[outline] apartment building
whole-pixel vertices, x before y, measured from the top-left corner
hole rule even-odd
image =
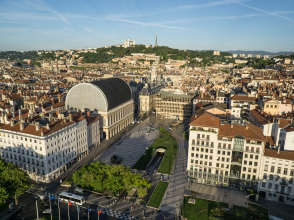
[[[159,91],[155,97],[155,105],[156,115],[160,115],[161,117],[182,120],[187,119],[192,116],[193,99],[195,96],[195,94],[185,93],[177,93],[166,91]]]
[[[92,115],[90,115],[90,112],[87,112],[87,118],[86,116],[87,122],[87,132],[88,138],[87,136],[89,150],[94,147],[98,146],[100,143],[100,117]]]
[[[248,121],[249,114],[249,110],[255,109],[256,105],[256,99],[255,97],[251,97],[247,95],[239,94],[232,96],[231,99],[231,104],[230,102],[232,112],[230,116],[234,119],[241,119],[239,118],[247,119]]]
[[[78,149],[77,142],[80,138],[77,134],[77,128],[76,124],[71,115],[67,118],[60,119],[56,118],[52,118],[50,122],[47,118],[43,118],[40,120],[35,122],[35,124],[26,122],[22,119],[16,124],[13,118],[10,123],[5,125],[0,128],[0,156],[9,162],[17,165],[27,172],[33,180],[38,180],[44,182],[49,182],[68,169],[71,165],[77,161],[77,155]],[[81,156],[84,152],[80,152]]]
[[[232,121],[222,120],[208,113],[204,113],[197,116],[192,116],[189,124],[190,128],[188,158],[187,168],[190,178],[195,182],[219,186],[224,186],[241,189],[245,187],[249,187],[257,189],[258,185],[258,175],[260,167],[260,161],[262,154],[262,150],[266,141],[261,129],[254,125],[248,124],[242,124]]]
[[[277,201],[290,204],[294,204],[294,186],[293,182],[294,174],[294,152],[285,151],[281,151],[279,147],[277,149],[265,148],[264,155],[261,160],[261,169],[258,187],[259,196],[272,201]]]
[[[264,102],[264,112],[268,113],[272,115],[279,115],[279,108],[280,102],[279,100],[275,100],[269,99],[265,101]]]

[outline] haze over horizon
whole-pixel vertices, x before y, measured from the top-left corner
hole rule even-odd
[[[294,10],[288,10],[294,7],[294,2],[289,0],[277,1],[230,0],[210,1],[189,1],[181,2],[172,0],[167,3],[159,1],[130,1],[126,0],[101,2],[93,1],[59,1],[25,0],[17,1],[1,1],[0,24],[0,51],[45,50],[91,48],[103,47],[109,45],[122,44],[125,38],[136,39],[136,44],[150,44],[154,45],[156,32],[158,36],[158,44],[180,49],[200,50],[213,48],[220,51],[243,50],[262,50],[270,52],[294,51],[293,35],[294,31]]]

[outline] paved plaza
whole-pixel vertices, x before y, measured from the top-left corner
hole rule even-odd
[[[146,151],[146,147],[149,147],[153,141],[157,138],[159,132],[153,128],[150,129],[150,125],[146,122],[143,122],[143,124],[139,124],[123,137],[107,149],[103,154],[98,157],[95,161],[99,160],[102,163],[110,164],[112,155],[117,155],[123,158],[122,164],[126,166],[131,167],[135,164],[144,153]]]

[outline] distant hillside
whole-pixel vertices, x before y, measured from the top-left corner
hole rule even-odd
[[[245,54],[247,56],[249,54],[258,55],[258,54],[262,56],[267,55],[273,56],[282,55],[288,55],[294,53],[292,52],[284,52],[286,51],[271,53],[273,52],[261,51],[249,51],[238,50],[234,51],[226,51],[227,53],[236,54]]]

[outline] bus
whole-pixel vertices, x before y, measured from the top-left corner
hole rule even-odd
[[[76,195],[71,193],[63,192],[59,194],[59,199],[65,201],[71,201],[69,202],[77,204],[79,205],[83,205],[85,202],[85,198],[82,196]]]

